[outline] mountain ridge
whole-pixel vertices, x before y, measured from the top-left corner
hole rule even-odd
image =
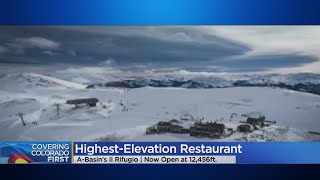
[[[256,75],[249,76],[247,75],[242,76],[225,78],[213,76],[202,76],[187,78],[176,77],[170,76],[171,77],[153,78],[143,78],[127,79],[103,83],[91,84],[86,87],[87,89],[94,88],[106,88],[110,87],[119,88],[130,88],[153,87],[171,87],[193,89],[206,89],[215,88],[238,87],[245,87],[249,86],[258,87],[276,87],[288,89],[303,92],[308,92],[314,94],[320,95],[320,74],[306,73],[301,73],[297,74],[292,74],[282,75],[278,74]]]

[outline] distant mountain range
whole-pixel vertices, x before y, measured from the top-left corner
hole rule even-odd
[[[91,83],[83,84],[71,82],[69,79],[66,80],[62,77],[57,78],[49,76],[32,73],[17,73],[15,74],[0,74],[0,78],[2,86],[0,89],[5,89],[13,91],[22,90],[35,87],[47,87],[88,88],[86,89],[95,88],[107,88],[111,87],[118,88],[130,88],[153,87],[169,87],[193,89],[206,89],[215,88],[238,87],[277,87],[320,95],[320,74],[305,73],[281,75],[282,74],[252,75],[234,75],[222,76],[224,75],[216,76],[200,76],[192,77],[179,75],[175,76],[167,76],[155,78],[146,77],[144,78],[140,78],[122,79],[114,78],[110,81],[106,81],[105,83]]]
[[[279,74],[257,75],[242,75],[232,76],[227,78],[211,76],[202,76],[190,78],[180,77],[182,76],[172,77],[174,76],[159,78],[145,78],[127,79],[103,83],[93,84],[88,85],[87,88],[105,88],[109,87],[124,88],[129,88],[154,87],[175,87],[179,88],[202,89],[217,88],[253,86],[256,87],[276,87],[315,94],[320,95],[320,74],[304,73],[299,74],[291,74],[283,75]]]

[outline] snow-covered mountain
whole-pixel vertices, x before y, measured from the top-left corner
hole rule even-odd
[[[299,74],[292,74],[282,75],[278,74],[256,75],[246,75],[228,76],[228,78],[219,77],[215,76],[204,76],[186,77],[182,78],[179,76],[172,76],[157,78],[150,78],[148,77],[144,78],[128,79],[96,84],[93,83],[86,88],[101,88],[106,87],[129,88],[154,87],[174,87],[194,89],[200,89],[217,88],[250,86],[277,87],[289,89],[298,91],[309,92],[315,94],[320,94],[320,74],[302,73]]]
[[[82,88],[85,86],[80,84],[68,81],[63,80],[49,76],[37,74],[35,73],[14,73],[10,74],[0,74],[0,84],[1,82],[0,90],[13,91],[24,91],[31,88],[51,87],[60,88]]]
[[[320,84],[320,74],[308,73],[299,73],[295,74],[274,74],[254,75],[240,75],[233,79],[234,81],[241,80],[245,80],[253,84],[276,84],[283,83],[288,85],[303,84]]]
[[[82,84],[103,83],[120,80],[119,79],[109,75],[104,70],[100,68],[92,68],[94,67],[88,68],[83,67],[81,68],[70,68],[53,72],[50,73],[50,76],[69,81]]]

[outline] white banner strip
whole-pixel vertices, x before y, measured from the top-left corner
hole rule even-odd
[[[100,163],[105,164],[137,164],[141,163],[146,164],[235,164],[236,162],[236,156],[74,156],[74,163],[79,164],[84,164],[91,163],[96,164]]]

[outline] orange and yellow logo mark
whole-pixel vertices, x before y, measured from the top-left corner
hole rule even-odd
[[[32,162],[32,160],[28,157],[22,154],[14,154],[10,156],[8,160],[8,163],[15,164],[27,164]]]

